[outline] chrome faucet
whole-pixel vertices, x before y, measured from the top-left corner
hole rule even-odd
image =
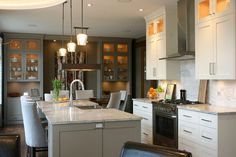
[[[81,84],[82,90],[84,90],[84,86],[83,82],[79,79],[76,79],[72,81],[70,85],[70,106],[73,106],[73,102],[72,89],[73,85],[75,82],[79,82]]]

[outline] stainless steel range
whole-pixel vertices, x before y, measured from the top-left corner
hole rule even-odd
[[[177,100],[169,101],[171,100],[168,100],[164,101],[154,101],[152,102],[153,106],[153,138],[154,136],[153,143],[155,144],[165,146],[176,148],[178,148],[178,121],[177,114],[178,116],[177,109],[177,105],[194,104],[199,104],[199,102],[197,102],[186,100]]]

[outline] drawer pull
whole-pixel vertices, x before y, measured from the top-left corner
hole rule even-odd
[[[146,108],[147,108],[149,107],[143,106],[141,107]]]
[[[143,118],[145,120],[149,120],[147,118]]]
[[[187,115],[183,115],[183,116],[188,118],[192,118],[192,116]]]
[[[205,136],[200,136],[203,138],[208,139],[206,140],[211,140],[213,139]]]
[[[202,121],[209,122],[213,122],[211,120],[201,119]]]
[[[134,106],[139,106],[135,104],[134,104]]]
[[[192,132],[187,130],[182,130],[187,133],[192,134]]]
[[[149,135],[146,133],[142,133],[147,136]]]

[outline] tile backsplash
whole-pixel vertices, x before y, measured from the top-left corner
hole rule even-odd
[[[199,85],[200,81],[195,79],[195,62],[192,60],[188,61],[182,61],[181,64],[181,71],[180,69],[181,76],[180,80],[162,81],[159,82],[159,86],[160,84],[164,89],[168,83],[175,83],[177,88],[176,89],[176,98],[179,99],[180,93],[180,89],[186,89],[187,93],[187,99],[191,100],[195,100],[194,101],[198,99],[198,95]],[[214,105],[223,106],[236,107],[236,81],[209,81],[208,90],[208,100],[210,104]]]

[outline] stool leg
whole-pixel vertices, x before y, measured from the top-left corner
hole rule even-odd
[[[36,157],[36,148],[32,147],[32,156],[30,157]]]

